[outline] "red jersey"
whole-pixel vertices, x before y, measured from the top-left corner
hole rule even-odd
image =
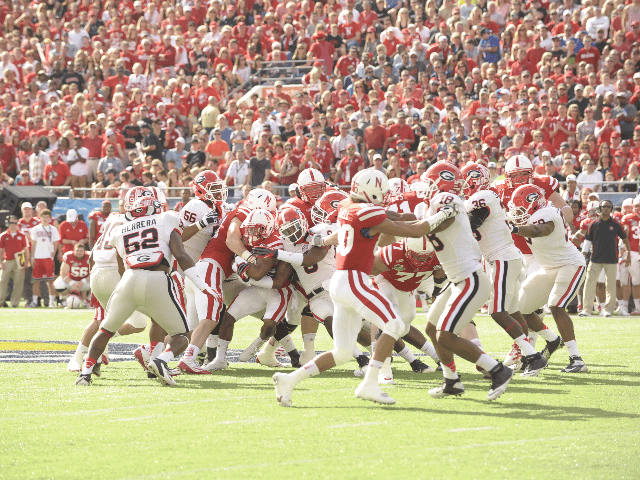
[[[240,222],[244,221],[250,212],[248,208],[240,206],[225,215],[221,224],[205,248],[199,260],[211,259],[218,263],[223,270],[226,278],[230,277],[233,273],[232,269],[232,265],[235,254],[229,248],[226,244],[226,239],[230,224],[233,219],[238,218]]]
[[[417,271],[409,262],[406,257],[406,251],[404,242],[398,242],[382,248],[379,253],[379,257],[389,270],[382,273],[382,276],[388,281],[397,289],[404,292],[411,292],[417,289],[424,279],[428,278],[432,274],[434,267],[440,264],[435,254],[433,254],[427,263]]]
[[[93,220],[96,224],[95,241],[99,239],[102,233],[102,228],[107,218],[101,213],[103,212],[99,210],[95,210],[90,212],[88,216],[89,220]]]
[[[631,214],[625,215],[622,219],[621,223],[628,237],[630,245],[630,250],[633,252],[639,252],[640,248],[640,215],[633,213]]]
[[[82,221],[77,221],[75,227],[72,223],[65,221],[60,224],[59,233],[62,240],[74,240],[73,244],[62,244],[64,254],[73,250],[75,242],[76,243],[89,238],[89,231],[87,225]]]
[[[79,259],[75,257],[73,250],[64,254],[63,258],[63,262],[70,265],[69,277],[74,281],[81,281],[89,276],[89,253],[85,252],[84,258]]]
[[[338,208],[338,244],[336,248],[336,270],[354,270],[370,275],[373,267],[374,257],[373,253],[380,235],[369,235],[368,230],[384,221],[387,217],[385,210],[381,207],[370,203],[358,203],[346,198],[340,204]]]
[[[586,208],[583,208],[574,218],[572,221],[573,225],[576,230],[580,230],[581,228],[581,222],[586,218],[588,218],[588,214],[586,210]]]
[[[621,212],[613,212],[611,215],[613,219],[619,223],[621,223],[622,220],[624,216],[625,215]]]
[[[543,190],[545,194],[545,199],[549,200],[550,196],[555,192],[559,185],[558,179],[545,175],[541,176],[533,176],[533,184],[537,186]],[[508,185],[506,180],[502,180],[494,184],[502,203],[506,208],[515,189]],[[532,252],[525,238],[521,236],[513,234],[512,235],[515,245],[523,254],[531,256]]]
[[[7,230],[4,233],[0,234],[0,248],[4,249],[4,260],[7,261],[15,260],[15,254],[25,249],[29,245],[26,235],[19,230],[14,234],[13,234]]]
[[[18,226],[20,231],[26,236],[29,243],[30,243],[30,233],[32,228],[41,223],[40,219],[34,216],[31,220],[27,221],[22,218],[18,220]]]
[[[400,213],[413,213],[416,207],[421,203],[423,203],[424,199],[420,198],[415,190],[414,191],[406,192],[392,198],[387,206],[387,210]]]
[[[313,219],[312,221],[311,211],[314,204],[309,204],[300,198],[296,197],[287,201],[286,205],[300,209],[304,214],[307,221],[310,229],[314,224]]]
[[[580,246],[584,240],[584,236],[588,230],[590,225],[593,223],[594,219],[589,217],[582,219],[579,226],[579,231],[582,232],[583,237],[581,239],[577,240],[572,240],[572,241],[576,247]]]

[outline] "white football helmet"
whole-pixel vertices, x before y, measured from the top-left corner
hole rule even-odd
[[[160,188],[153,186],[149,186],[151,187],[145,187],[147,188],[153,192],[153,195],[155,199],[159,201],[163,209],[163,211],[168,211],[169,207],[164,193]]]
[[[389,179],[389,183],[390,191],[392,195],[399,195],[405,192],[409,191],[409,186],[406,181],[400,178],[393,178]]]
[[[525,155],[515,155],[510,158],[505,165],[505,177],[508,185],[513,188],[517,188],[518,186],[532,183],[533,179],[533,166],[530,160]]]
[[[630,198],[626,198],[622,203],[621,210],[623,214],[623,215],[632,214],[637,204],[635,200]]]
[[[141,186],[135,186],[127,191],[124,201],[124,208],[125,212],[129,212],[133,209],[133,205],[141,198],[146,197],[151,197],[155,199],[155,195],[153,191],[147,187]]]
[[[634,208],[635,213],[640,213],[640,195],[633,200],[633,210]]]
[[[258,208],[252,211],[241,224],[240,229],[243,242],[249,246],[256,246],[269,237],[273,232],[275,228],[275,221],[273,215],[267,210]]]
[[[270,192],[261,188],[257,188],[250,191],[245,200],[245,204],[250,210],[263,209],[274,214],[277,209],[275,196]]]
[[[406,238],[403,240],[406,252],[406,256],[407,260],[413,267],[418,269],[425,265],[435,253],[435,250],[430,240],[425,236],[418,238]]]
[[[350,196],[352,200],[365,202],[380,205],[384,203],[389,194],[389,182],[387,176],[379,170],[370,168],[359,171],[353,178],[351,184]]]
[[[600,202],[596,201],[589,201],[587,207],[587,212],[589,216],[590,217],[594,218],[598,216],[600,208]]]
[[[308,203],[312,204],[323,195],[326,189],[326,183],[323,174],[318,170],[311,168],[307,168],[300,173],[297,180],[298,188],[302,200]]]

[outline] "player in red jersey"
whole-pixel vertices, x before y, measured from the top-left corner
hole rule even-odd
[[[89,246],[91,250],[102,234],[102,228],[108,216],[110,215],[112,208],[111,202],[107,200],[103,201],[101,210],[95,210],[89,213],[88,218],[90,222],[89,227]]]
[[[247,196],[244,203],[225,215],[222,222],[205,248],[199,260],[196,264],[199,274],[212,289],[225,299],[222,303],[218,297],[206,295],[196,295],[196,305],[198,317],[200,321],[198,325],[192,333],[191,340],[178,366],[182,370],[188,373],[209,374],[210,372],[200,368],[195,360],[208,337],[217,325],[223,312],[223,304],[229,304],[247,285],[234,274],[232,266],[235,255],[252,264],[258,264],[257,260],[246,247],[241,238],[240,227],[251,211],[260,208],[264,209],[272,213],[276,212],[276,200],[273,194],[263,189],[254,189]],[[211,345],[212,349],[217,347],[215,338]]]
[[[82,299],[86,302],[86,293],[90,290],[89,273],[89,254],[85,249],[84,243],[77,243],[71,251],[64,254],[59,276],[54,282],[54,287],[60,296],[66,297],[70,293],[78,295],[82,295]]]
[[[416,206],[423,202],[424,200],[419,191],[407,191],[391,198],[387,205],[387,210],[393,212],[401,213],[401,214],[414,212]]]
[[[412,238],[421,237],[435,230],[444,222],[458,213],[457,207],[448,207],[429,218],[422,221],[406,222],[392,222],[381,206],[389,192],[388,179],[382,172],[372,169],[366,169],[356,174],[352,180],[350,198],[340,203],[338,218],[338,231],[326,238],[313,238],[317,246],[336,244],[336,270],[330,282],[329,290],[334,306],[333,326],[334,348],[329,352],[323,353],[291,374],[276,373],[273,377],[278,405],[291,407],[291,393],[298,382],[335,366],[344,364],[351,359],[363,317],[382,330],[363,381],[356,390],[356,397],[384,404],[392,404],[396,401],[380,389],[377,380],[383,362],[391,353],[396,340],[404,334],[406,329],[397,311],[384,296],[369,285],[368,277],[372,272],[374,260],[373,252],[381,234]],[[290,263],[302,264],[303,254],[288,253]]]
[[[546,176],[533,176],[533,166],[528,158],[523,155],[515,155],[508,160],[505,166],[505,179],[494,184],[503,206],[508,205],[515,190],[519,185],[532,184],[537,186],[543,190],[546,200],[561,211],[566,223],[570,223],[573,219],[573,212],[570,206],[565,202],[557,191],[559,183],[554,177]],[[529,334],[530,342],[534,347],[539,333],[548,342],[554,340],[555,336],[543,323],[536,313],[524,316],[531,329]],[[528,276],[540,268],[532,253],[527,240],[521,236],[512,234],[515,246],[522,252],[526,271]],[[512,356],[517,356],[517,345],[514,344],[512,350],[507,356],[506,361]]]
[[[627,267],[623,262],[619,264],[620,283],[622,292],[622,299],[618,299],[619,307],[619,314],[625,316],[629,316],[628,305],[628,300],[631,293],[633,297],[635,309],[632,313],[635,314],[640,313],[640,256],[639,252],[640,248],[640,198],[636,197],[633,201],[634,212],[628,214],[623,217],[621,223],[628,237],[631,251],[631,264]],[[625,258],[624,255],[620,255],[621,259]]]

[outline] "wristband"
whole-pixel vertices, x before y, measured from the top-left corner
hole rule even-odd
[[[248,262],[250,258],[253,255],[247,250],[245,250],[240,256],[241,258],[247,262]]]
[[[279,250],[278,251],[277,259],[291,264],[297,266],[302,266],[304,258],[304,253],[298,253],[290,252]]]
[[[518,227],[514,225],[512,227],[511,233],[516,234],[518,234],[519,230],[519,227]]]
[[[266,276],[259,280],[255,280],[250,278],[248,281],[248,283],[254,286],[268,289],[272,289],[273,287],[273,280],[270,276]]]
[[[198,290],[202,291],[207,288],[207,286],[203,279],[199,276],[197,272],[197,267],[193,266],[184,271],[185,276],[191,280]]]
[[[204,222],[201,220],[196,223],[196,224],[199,231],[205,228],[208,225],[203,225],[202,223]]]

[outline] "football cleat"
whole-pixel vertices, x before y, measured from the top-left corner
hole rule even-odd
[[[361,370],[368,366],[369,362],[369,357],[363,353],[364,354],[362,354],[355,358]]]
[[[503,365],[508,366],[510,366],[516,364],[520,359],[522,354],[521,353],[520,347],[514,342],[510,351],[505,358]]]
[[[82,369],[81,365],[79,364],[75,358],[71,358],[67,366],[67,371],[70,372],[80,372]]]
[[[551,342],[547,342],[545,347],[541,353],[545,359],[549,360],[553,353],[564,345],[560,336],[558,336],[555,340]]]
[[[356,389],[355,392],[356,397],[361,399],[370,401],[382,404],[391,405],[396,403],[395,399],[389,396],[386,392],[382,391],[378,385],[365,385],[363,381]]]
[[[619,305],[618,311],[618,315],[623,316],[630,316],[630,313],[624,307],[620,306]]]
[[[148,367],[149,372],[156,375],[156,380],[160,383],[165,385],[172,386],[177,384],[169,372],[169,369],[166,362],[158,358],[157,358],[149,362]]]
[[[168,368],[168,372],[170,376],[174,377],[179,375],[183,372],[178,368]]]
[[[216,359],[208,364],[207,364],[202,367],[204,370],[211,371],[215,371],[226,370],[228,367],[228,361],[226,360],[220,360]]]
[[[588,368],[580,356],[570,356],[570,364],[559,372],[563,373],[588,373]]]
[[[133,354],[136,359],[140,364],[145,371],[147,370],[147,365],[149,361],[150,357],[150,352],[147,345],[141,345],[135,350],[134,350]]]
[[[395,385],[396,383],[393,377],[393,373],[390,365],[390,361],[384,361],[379,373],[378,378],[378,383],[385,385]]]
[[[487,400],[491,401],[497,399],[505,392],[510,381],[513,375],[513,370],[504,367],[503,363],[498,363],[490,372],[492,380],[492,384],[487,396]]]
[[[461,396],[465,391],[464,386],[460,380],[460,377],[454,379],[449,379],[445,378],[443,384],[440,386],[429,390],[429,395],[434,398],[444,398],[450,396]]]
[[[259,347],[258,345],[252,344],[240,353],[238,360],[240,362],[248,362],[252,360],[256,355],[258,351]]]
[[[540,371],[547,367],[547,359],[542,356],[540,352],[532,355],[525,357],[526,366],[524,372],[520,375],[523,377],[537,377]]]
[[[508,368],[511,368],[514,372],[523,371],[524,371],[526,367],[526,357],[522,356],[516,364]]]
[[[269,354],[262,349],[256,356],[256,362],[262,365],[273,368],[279,368],[283,366],[276,357],[274,353]]]
[[[631,315],[640,315],[640,309],[639,309],[636,307],[631,313]]]
[[[76,380],[75,384],[77,385],[84,386],[89,386],[91,383],[91,374],[80,374]]]
[[[106,367],[109,363],[109,358],[107,354],[102,354],[100,363],[104,364]]]
[[[94,375],[97,377],[100,377],[101,375],[101,369],[102,363],[100,362],[101,363],[96,363],[93,368],[92,373]]]
[[[211,374],[211,372],[202,368],[196,361],[193,357],[185,358],[184,355],[178,364],[178,369],[186,373],[193,374]]]
[[[293,390],[295,385],[291,378],[288,374],[282,373],[277,373],[272,376],[272,380],[275,388],[278,405],[285,407],[292,407],[291,398]]]
[[[286,351],[282,345],[281,344],[275,352],[275,355],[281,357],[287,356],[286,355]]]
[[[600,316],[605,317],[611,317],[612,315],[611,313],[606,310],[603,309],[600,314]]]
[[[301,367],[300,355],[299,354],[296,350],[291,350],[293,351],[289,352],[289,356],[291,361],[291,366],[296,369]]]
[[[316,352],[312,350],[304,350],[300,352],[300,362],[303,366],[304,365],[312,360],[316,357]]]
[[[434,369],[423,362],[420,359],[416,358],[417,359],[410,363],[411,369],[412,367],[413,372],[418,373],[434,373],[435,371]]]
[[[588,312],[584,310],[582,310],[578,312],[578,316],[583,317],[591,316],[592,315]]]

